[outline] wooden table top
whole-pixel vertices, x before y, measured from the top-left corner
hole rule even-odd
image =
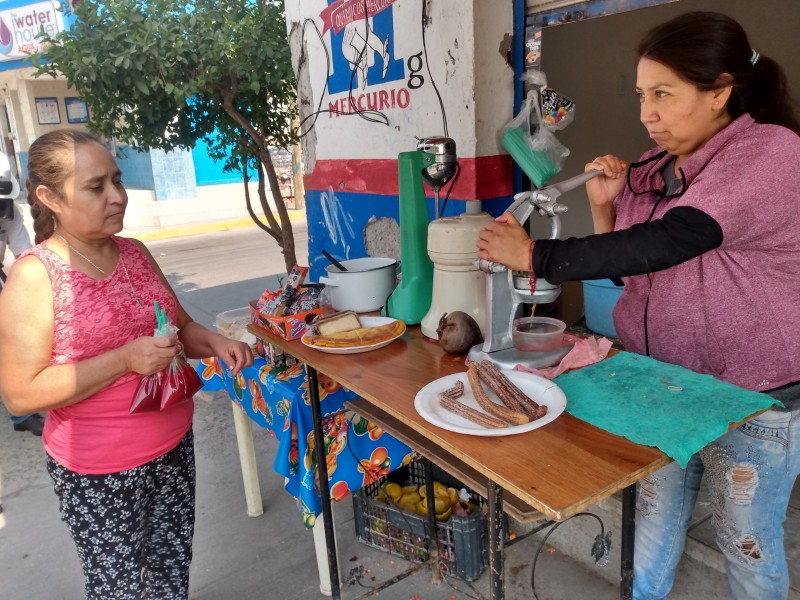
[[[311,367],[333,379],[420,434],[447,453],[451,454],[549,518],[561,521],[626,487],[669,463],[670,459],[658,449],[640,445],[597,428],[566,413],[545,426],[525,433],[498,437],[483,437],[450,432],[428,423],[414,409],[414,399],[419,389],[438,378],[466,370],[463,356],[450,355],[422,335],[419,326],[409,327],[404,335],[383,348],[357,354],[331,354],[307,347],[298,340],[287,341],[260,327],[251,325],[248,330],[265,341],[283,349]]]

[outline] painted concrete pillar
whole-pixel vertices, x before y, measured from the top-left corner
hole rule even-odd
[[[311,272],[316,280],[327,263],[320,252],[323,248],[342,260],[368,254],[399,257],[398,214],[399,198],[397,154],[416,149],[417,138],[446,134],[457,144],[460,173],[451,190],[444,215],[461,214],[467,201],[482,200],[485,206],[506,204],[512,192],[512,167],[510,158],[499,146],[499,131],[513,116],[514,70],[509,60],[514,22],[513,2],[474,0],[289,0],[285,1],[288,31],[299,88]],[[433,202],[429,199],[428,210],[433,218]],[[449,189],[442,189],[442,200]]]

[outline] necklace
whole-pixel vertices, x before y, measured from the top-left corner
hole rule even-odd
[[[82,258],[93,267],[102,274],[106,277],[110,277],[109,273],[102,269],[88,257],[81,252],[76,248],[67,240],[64,237],[57,233],[53,234],[60,239],[68,248]]]
[[[144,306],[143,302],[138,296],[132,283],[130,276],[128,272],[127,267],[121,252],[120,251],[119,257],[120,263],[121,263],[132,294],[139,306],[143,308]]]
[[[71,243],[58,233],[54,233],[70,250],[74,252],[107,278],[111,277],[111,275],[102,269],[89,258],[72,245]],[[119,259],[128,282],[131,293],[140,307],[144,307],[144,304],[137,294],[133,285],[125,262],[120,250]]]

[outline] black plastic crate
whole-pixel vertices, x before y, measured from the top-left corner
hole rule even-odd
[[[362,543],[413,562],[422,562],[428,559],[427,541],[429,537],[427,518],[376,500],[381,486],[388,481],[404,484],[420,485],[424,483],[423,465],[416,461],[375,483],[370,484],[356,491],[353,495],[356,535]],[[484,499],[467,488],[479,508],[468,516],[453,515],[445,522],[436,521],[436,536],[440,561],[446,565],[450,574],[466,581],[472,581],[479,578],[488,563],[488,523],[484,503]],[[434,466],[434,479],[450,487],[460,489],[466,486]]]

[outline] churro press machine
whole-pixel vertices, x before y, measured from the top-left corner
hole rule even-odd
[[[468,354],[469,360],[480,362],[485,359],[490,360],[503,369],[513,369],[517,364],[533,368],[543,368],[557,364],[570,349],[570,344],[554,350],[538,352],[526,352],[516,349],[513,344],[512,335],[515,320],[522,316],[522,309],[525,304],[534,305],[556,301],[561,291],[560,286],[552,284],[541,278],[536,279],[535,289],[531,290],[528,273],[515,272],[498,263],[481,259],[476,261],[478,268],[486,274],[486,318],[484,332],[484,342],[473,347]],[[602,173],[602,171],[590,171],[558,183],[515,195],[513,204],[507,209],[523,226],[534,211],[550,220],[550,239],[558,239],[561,234],[561,220],[559,215],[568,211],[568,206],[557,202],[561,195],[578,187]]]

